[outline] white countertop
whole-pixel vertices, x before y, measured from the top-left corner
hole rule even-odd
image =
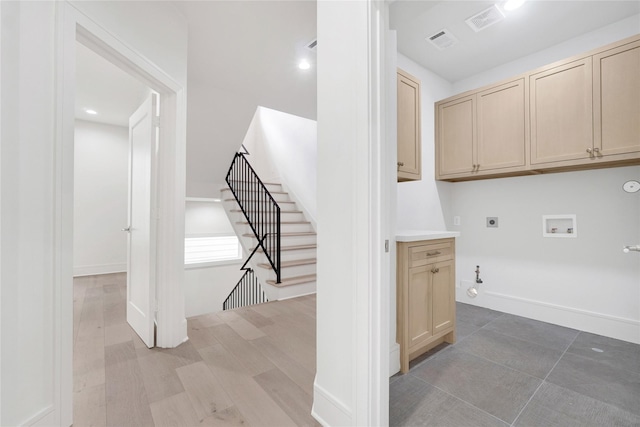
[[[438,239],[458,237],[460,236],[460,232],[444,231],[416,230],[398,230],[396,236],[396,242],[409,242]]]

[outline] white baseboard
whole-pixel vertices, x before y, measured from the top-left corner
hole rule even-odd
[[[73,273],[74,277],[114,273],[127,272],[127,263],[119,263],[117,264],[103,264],[99,265],[79,266],[74,266]]]
[[[640,321],[561,305],[489,291],[483,293],[487,297],[486,304],[481,305],[488,308],[512,314],[530,318],[600,335],[640,344]]]
[[[400,362],[400,347],[398,343],[394,343],[390,346],[389,365],[389,375],[390,377],[394,375],[399,372],[401,367]]]
[[[348,408],[339,400],[317,383],[317,375],[314,384],[314,396],[312,410],[311,414],[322,426],[346,426],[353,425],[353,420],[352,411]]]

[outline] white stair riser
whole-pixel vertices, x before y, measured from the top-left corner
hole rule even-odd
[[[295,236],[283,238],[281,242],[281,247],[302,246],[313,245],[317,245],[317,238],[314,234],[309,236]],[[298,249],[290,249],[293,251]],[[288,252],[288,250],[282,252]]]
[[[235,199],[227,201],[224,202],[225,208],[232,216],[238,213],[243,216],[242,212],[229,212],[232,210],[240,209]],[[298,210],[296,204],[292,202],[278,202],[279,206],[281,210],[281,214],[286,212]],[[230,193],[229,198],[233,197]]]
[[[299,296],[311,294],[316,292],[316,282],[314,281],[297,285],[278,288],[277,295],[278,300],[286,299]]]
[[[316,264],[308,264],[304,265],[285,267],[282,268],[281,277],[282,280],[289,278],[292,278],[298,276],[304,276],[314,274],[316,273]],[[275,281],[275,272],[271,271],[271,276]]]
[[[281,221],[286,222],[306,222],[306,220],[304,216],[301,212],[289,212],[281,210],[281,214],[280,215]],[[232,212],[235,214],[242,215],[242,218],[244,218],[244,214],[241,212]],[[250,214],[253,212],[249,211],[248,213]]]
[[[315,259],[317,254],[317,249],[300,249],[302,250],[282,251],[281,254],[281,262],[294,261],[300,260]],[[262,264],[267,264],[269,263],[265,255],[261,252],[256,252],[255,256],[254,254],[255,265]]]
[[[316,245],[317,235],[303,235],[301,236],[283,236],[281,239],[281,247],[285,248],[289,246],[312,245]],[[257,239],[253,238],[252,239],[247,247],[251,250],[254,248],[257,243]],[[245,239],[250,239],[247,237],[242,237]],[[287,251],[281,251],[284,252],[289,252]]]
[[[267,183],[263,183],[268,191],[271,192],[283,192],[283,188],[281,184]],[[230,189],[229,188],[225,188],[221,190],[224,191],[230,191]]]
[[[309,233],[314,231],[312,227],[309,223],[297,223],[289,224],[291,223],[281,224],[281,233]],[[243,219],[237,226],[242,230],[243,234],[252,234],[253,232],[250,226],[246,223],[246,219]],[[273,227],[274,233],[277,227]],[[265,224],[265,232],[267,227]],[[285,238],[284,234],[282,237]]]
[[[272,198],[277,202],[281,202],[282,201],[287,202],[291,201],[287,193],[273,192],[275,193],[271,193]],[[223,191],[222,194],[224,199],[229,199],[234,197],[233,193],[229,190],[227,191]],[[250,196],[252,200],[255,200],[255,192],[239,191],[239,193],[241,196],[245,194],[254,194]]]

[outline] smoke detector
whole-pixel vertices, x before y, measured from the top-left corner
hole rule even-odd
[[[451,34],[448,30],[443,29],[428,37],[426,39],[436,47],[440,50],[443,50],[457,43],[457,38]]]
[[[494,24],[503,20],[505,16],[501,10],[499,9],[497,5],[494,5],[465,20],[468,26],[472,28],[476,32],[483,30]]]

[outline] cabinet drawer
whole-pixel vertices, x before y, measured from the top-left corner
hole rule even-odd
[[[451,241],[444,241],[444,242],[412,247],[409,248],[409,268],[417,267],[437,262],[453,259],[453,245]]]

